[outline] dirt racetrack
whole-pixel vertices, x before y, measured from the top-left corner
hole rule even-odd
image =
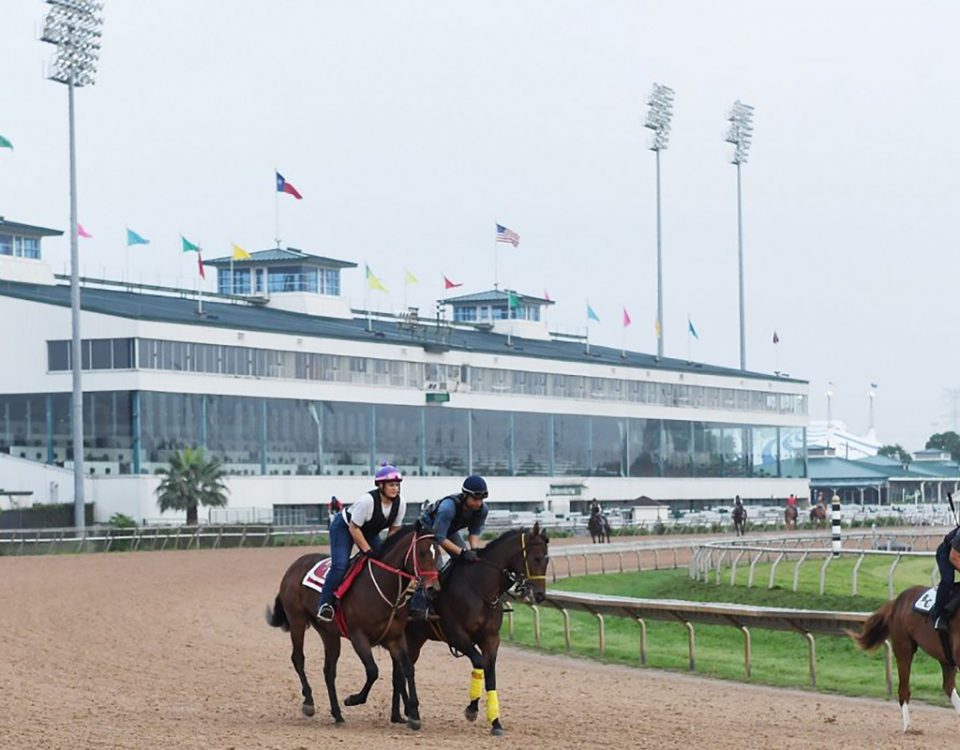
[[[283,570],[303,550],[267,549],[22,557],[0,557],[0,748],[170,748],[307,750],[333,748],[694,748],[936,748],[955,744],[960,721],[949,708],[913,706],[913,720],[920,733],[903,736],[896,702],[848,699],[797,690],[773,689],[539,655],[504,646],[500,653],[498,684],[506,737],[491,738],[482,716],[475,725],[462,719],[469,678],[469,663],[451,658],[439,644],[428,645],[417,669],[424,727],[418,734],[389,723],[389,659],[380,651],[381,676],[366,706],[344,709],[347,725],[335,729],[328,714],[321,670],[322,646],[315,634],[308,638],[307,667],[319,713],[309,720],[301,715],[299,683],[289,660],[289,635],[264,624],[264,609],[272,601]],[[362,682],[359,661],[345,645],[339,677],[341,697]]]

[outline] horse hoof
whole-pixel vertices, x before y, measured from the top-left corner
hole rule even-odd
[[[407,723],[408,728],[414,731],[419,731],[421,728],[421,721],[418,719],[408,718],[406,723]]]
[[[305,716],[310,717],[314,716],[315,712],[315,706],[312,704],[308,704],[304,703],[302,706],[302,712]]]
[[[494,726],[491,730],[491,736],[504,736],[504,729],[498,726]]]
[[[339,718],[335,718],[334,725],[336,727],[341,727],[345,726],[345,720],[341,717],[337,717]]]
[[[352,695],[347,697],[344,701],[344,705],[351,706],[361,705],[366,701],[363,701],[359,695]]]
[[[390,721],[395,724],[401,724],[406,723],[407,719],[403,716],[399,714],[395,714],[397,715],[392,715]]]
[[[467,721],[475,722],[478,716],[478,709],[472,709],[469,705],[464,711],[464,715]]]

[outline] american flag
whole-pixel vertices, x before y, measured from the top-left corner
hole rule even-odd
[[[519,235],[515,232],[501,225],[497,224],[496,227],[496,241],[499,242],[509,243],[516,247],[519,245]]]

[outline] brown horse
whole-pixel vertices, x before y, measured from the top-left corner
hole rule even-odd
[[[588,521],[588,527],[593,543],[610,543],[610,539],[611,529],[609,521],[604,514],[598,512],[591,515]]]
[[[493,735],[503,735],[496,684],[496,665],[503,614],[502,603],[508,589],[515,586],[519,594],[532,603],[542,602],[545,597],[549,537],[536,523],[531,531],[524,529],[507,531],[478,551],[478,561],[474,563],[454,562],[448,573],[444,573],[442,588],[434,603],[434,610],[441,620],[437,623],[410,620],[407,635],[410,658],[415,663],[426,640],[445,641],[454,653],[467,656],[473,668],[469,693],[470,701],[464,712],[469,721],[476,721],[482,688],[486,688],[486,714]],[[395,691],[393,696],[391,722],[402,722],[398,703],[402,695]]]
[[[367,559],[361,572],[343,596],[334,622],[322,622],[316,619],[319,592],[302,585],[303,578],[325,555],[306,554],[294,562],[283,576],[273,609],[267,608],[267,624],[289,631],[293,647],[291,659],[302,684],[303,713],[311,717],[315,712],[312,691],[304,670],[304,635],[308,625],[316,628],[323,640],[325,656],[323,671],[329,698],[331,714],[338,725],[344,722],[336,692],[336,669],[341,647],[338,621],[343,621],[354,649],[365,667],[366,680],[362,690],[343,701],[348,706],[364,704],[379,672],[372,654],[372,647],[379,644],[388,650],[394,663],[394,690],[405,689],[407,724],[412,729],[420,729],[419,705],[415,685],[413,663],[408,654],[405,632],[408,616],[407,602],[413,585],[420,583],[433,592],[439,589],[437,566],[439,551],[434,535],[419,523],[402,527],[385,540],[377,559]]]
[[[744,535],[746,527],[746,523],[748,515],[746,508],[741,503],[733,507],[732,518],[735,528],[735,533],[738,537]]]
[[[827,510],[825,506],[817,504],[810,508],[809,518],[811,523],[819,527],[825,526],[827,521]]]
[[[798,513],[797,505],[787,505],[784,513],[785,525],[788,530],[791,530],[796,528]]]
[[[851,634],[859,647],[864,650],[873,650],[889,638],[898,668],[898,696],[902,714],[903,732],[908,731],[910,724],[910,677],[912,661],[918,646],[940,663],[942,672],[942,688],[956,710],[960,714],[960,699],[955,688],[957,663],[960,658],[960,617],[950,621],[951,660],[947,658],[938,634],[934,629],[928,615],[913,611],[913,604],[928,587],[916,586],[903,591],[897,598],[882,605],[864,624],[859,634]]]

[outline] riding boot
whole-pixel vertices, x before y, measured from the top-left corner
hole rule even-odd
[[[420,620],[424,621],[429,619],[430,609],[430,603],[426,593],[422,587],[418,587],[414,592],[410,601],[410,609],[409,616],[411,620]]]

